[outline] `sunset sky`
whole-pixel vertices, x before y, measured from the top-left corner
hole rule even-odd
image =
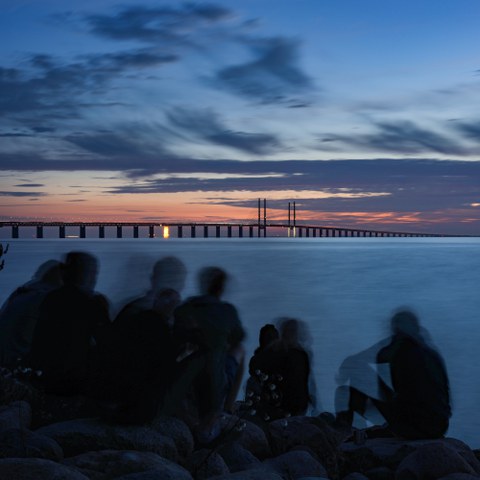
[[[287,203],[295,199],[299,218],[312,224],[480,235],[480,1],[474,0],[223,0],[211,2],[81,0],[0,0],[0,220],[207,220],[256,219],[256,198],[267,198],[270,220],[286,218]]]

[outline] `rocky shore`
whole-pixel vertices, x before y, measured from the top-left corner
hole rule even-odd
[[[191,431],[185,422],[173,417],[159,417],[149,426],[121,426],[104,423],[93,416],[96,408],[83,398],[62,398],[45,395],[27,383],[0,374],[0,480],[65,480],[107,480],[111,479],[126,480],[232,480],[236,479],[255,480],[306,479],[321,478],[335,480],[471,480],[480,478],[480,451],[474,451],[461,441],[454,439],[408,441],[390,438],[366,440],[361,446],[346,440],[346,433],[334,428],[320,417],[296,417],[272,422],[261,427],[245,418],[227,415],[222,418],[222,433],[213,446],[205,447],[196,445]]]

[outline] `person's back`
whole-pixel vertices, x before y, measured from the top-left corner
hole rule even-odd
[[[93,291],[96,280],[97,270],[97,263],[95,258],[88,254],[80,252],[72,252],[67,255],[64,270],[64,285],[48,294],[41,306],[39,318],[34,333],[30,355],[30,362],[33,368],[42,372],[41,380],[47,390],[53,393],[68,394],[86,393],[88,389],[90,363],[95,333],[98,326],[108,321],[108,313],[105,308],[105,299]]]
[[[440,437],[447,431],[451,414],[449,382],[444,362],[439,353],[425,343],[418,333],[418,327],[416,317],[409,312],[400,312],[393,317],[394,334],[391,343],[378,352],[377,363],[389,363],[393,390],[393,396],[391,401],[392,417],[390,423],[393,430],[404,436],[417,438]]]
[[[32,280],[14,291],[5,302],[0,311],[0,365],[12,367],[22,363],[30,350],[34,329],[38,319],[40,306],[47,294],[61,285],[59,269],[59,262],[53,260],[44,263],[39,267]]]

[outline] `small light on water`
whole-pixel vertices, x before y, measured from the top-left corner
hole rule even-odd
[[[164,226],[163,229],[163,238],[169,238],[170,235],[169,228],[168,226]]]

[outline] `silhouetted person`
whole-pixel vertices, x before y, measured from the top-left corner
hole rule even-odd
[[[131,308],[127,306],[127,311],[122,311],[119,315],[123,320],[119,323],[115,320],[103,367],[103,373],[96,397],[110,403],[103,403],[105,413],[108,418],[117,422],[137,424],[152,421],[161,405],[166,390],[171,383],[175,365],[174,352],[170,326],[174,309],[180,304],[180,296],[174,289],[163,288],[155,294],[151,308]]]
[[[62,269],[63,286],[49,293],[41,305],[39,318],[34,331],[30,357],[32,367],[42,372],[40,379],[48,392],[64,395],[84,394],[88,392],[92,350],[95,345],[95,338],[99,329],[108,322],[108,303],[105,297],[94,292],[98,271],[98,263],[95,257],[85,252],[70,252],[66,256]]]
[[[48,293],[61,285],[60,265],[58,261],[51,260],[44,263],[39,267],[30,281],[16,289],[7,299],[0,310],[0,366],[13,367],[22,363],[23,358],[30,350],[34,329],[38,319],[40,306]]]
[[[427,343],[422,335],[417,317],[411,311],[403,310],[395,314],[391,321],[392,335],[390,343],[382,348],[377,355],[377,363],[389,365],[392,389],[379,377],[380,399],[372,398],[355,388],[350,388],[349,410],[339,414],[340,419],[351,423],[354,411],[364,415],[368,401],[372,402],[386,420],[390,431],[399,436],[412,439],[442,437],[448,429],[451,414],[449,382],[444,362],[440,354]]]
[[[227,279],[227,273],[217,267],[208,267],[201,270],[199,276],[200,295],[190,298],[175,311],[175,331],[177,336],[188,342],[198,346],[198,352],[194,361],[202,365],[195,381],[200,421],[199,430],[207,442],[215,436],[213,429],[218,415],[222,409],[231,410],[239,389],[243,372],[244,352],[242,344],[245,334],[236,310],[234,306],[221,300]]]
[[[302,323],[295,319],[281,319],[279,326],[280,339],[272,342],[262,350],[256,352],[251,364],[252,369],[251,373],[257,380],[257,385],[260,389],[251,393],[247,392],[247,403],[249,397],[255,408],[257,416],[267,421],[294,415],[304,415],[311,400],[309,390],[310,366],[310,358],[300,339],[300,331],[303,327]]]

